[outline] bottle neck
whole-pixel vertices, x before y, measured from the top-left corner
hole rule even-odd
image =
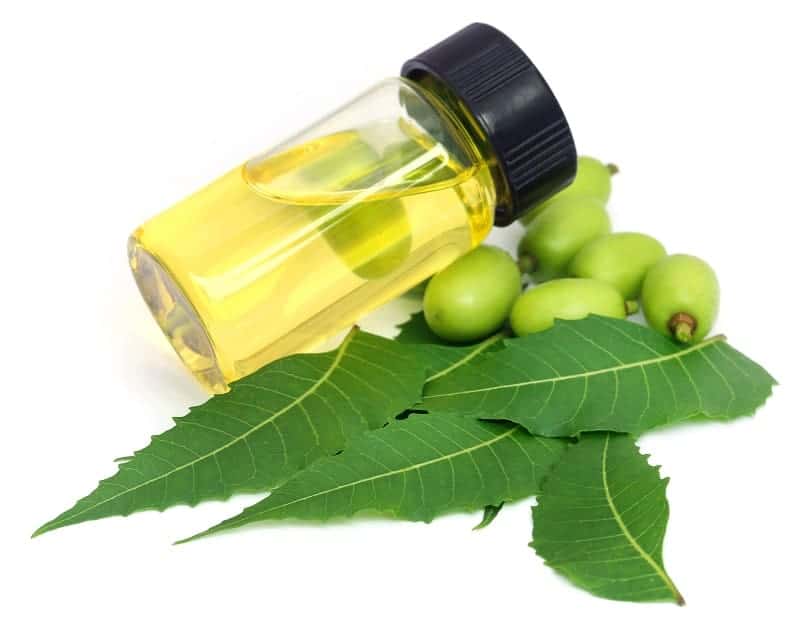
[[[449,87],[432,75],[425,73],[420,73],[404,80],[414,84],[461,134],[469,142],[479,161],[487,167],[493,183],[495,192],[495,209],[512,205],[512,198],[510,188],[501,166],[484,130],[466,106]]]

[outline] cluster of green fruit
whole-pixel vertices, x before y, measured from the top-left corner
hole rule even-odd
[[[644,315],[651,327],[684,343],[701,341],[712,328],[719,306],[719,285],[713,269],[702,259],[684,254],[668,255],[661,243],[648,235],[632,232],[611,233],[611,222],[605,207],[611,194],[611,179],[618,169],[590,157],[579,157],[576,180],[566,189],[531,211],[521,219],[528,228],[518,247],[518,262],[499,247],[481,246],[460,258],[430,280],[424,294],[424,315],[431,330],[444,340],[459,343],[474,341],[496,332],[508,320],[515,334],[524,335],[544,330],[553,325],[555,319],[579,319],[591,314],[622,318],[637,311],[640,299]],[[522,292],[523,276],[528,276],[537,283]]]

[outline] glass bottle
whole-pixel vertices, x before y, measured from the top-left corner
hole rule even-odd
[[[494,225],[507,225],[525,209],[560,190],[574,178],[576,158],[571,133],[556,100],[532,63],[508,37],[488,25],[474,23],[404,64],[401,77],[385,80],[318,122],[274,148],[236,168],[136,229],[128,241],[129,260],[137,285],[155,319],[187,367],[211,392],[225,392],[228,384],[287,354],[308,350],[357,321],[363,315],[428,278],[480,243]]]

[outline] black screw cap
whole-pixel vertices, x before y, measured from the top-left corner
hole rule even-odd
[[[508,183],[512,200],[510,207],[500,206],[495,213],[495,225],[502,226],[510,224],[529,208],[561,190],[574,179],[577,163],[575,145],[566,119],[552,91],[526,54],[505,34],[487,24],[473,23],[405,63],[400,74],[412,80],[423,73],[432,75],[448,86],[470,111],[485,132],[499,162]]]

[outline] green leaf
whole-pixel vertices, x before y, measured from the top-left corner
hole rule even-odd
[[[407,349],[420,364],[424,364],[427,369],[427,381],[446,375],[483,353],[493,351],[502,348],[504,338],[506,334],[499,332],[474,345],[468,346],[456,346],[440,344],[421,345],[416,343],[427,338],[424,334],[422,338],[412,337],[413,333],[426,329],[431,337],[438,340],[428,329],[420,312],[411,317],[410,321],[400,326],[414,324],[410,331],[406,331],[408,344]],[[412,410],[408,415],[415,414]],[[488,520],[486,525],[492,521]]]
[[[320,354],[300,354],[284,358],[233,384],[229,393],[213,397],[204,404],[190,409],[188,415],[174,419],[176,426],[152,438],[151,444],[120,465],[119,471],[74,506],[37,530],[34,536],[70,524],[148,509],[162,510],[177,504],[196,505],[199,501],[228,498],[232,493],[270,490],[316,458],[342,449],[350,438],[369,429],[379,427],[420,398],[426,367],[409,349],[384,338],[353,330],[337,350]]]
[[[662,547],[669,511],[666,496],[667,479],[661,479],[657,468],[647,464],[647,456],[640,454],[631,436],[611,433],[595,433],[582,436],[577,444],[571,445],[545,481],[538,503],[533,509],[534,535],[531,545],[547,564],[587,591],[605,598],[629,601],[655,601],[670,600],[682,605],[684,600],[663,566]]]
[[[234,517],[185,541],[256,522],[289,518],[311,520],[321,520],[351,516],[360,511],[371,510],[387,513],[402,519],[429,521],[436,516],[449,511],[479,509],[487,505],[527,497],[539,491],[540,482],[549,469],[560,457],[566,445],[564,441],[532,436],[520,427],[445,415],[412,415],[385,428],[365,433],[352,441],[342,453],[334,457],[323,458],[297,474],[266,498]]]
[[[399,325],[401,330],[394,340],[410,346],[414,352],[428,367],[428,381],[432,380],[447,374],[480,355],[501,349],[507,334],[503,332],[498,332],[475,344],[464,346],[458,346],[446,343],[431,332],[426,323],[422,311],[412,315],[407,322]]]
[[[622,320],[593,316],[580,321],[559,321],[550,330],[520,338],[506,340],[503,349],[474,359],[454,370],[427,383],[420,408],[432,412],[457,413],[474,417],[509,420],[523,425],[532,433],[556,437],[573,436],[583,431],[604,430],[638,433],[660,425],[700,416],[725,420],[753,413],[770,395],[775,381],[763,368],[731,347],[719,336],[688,347],[679,345],[644,326]]]
[[[484,354],[494,352],[503,348],[506,334],[499,332],[474,345],[466,346],[408,345],[408,349],[413,352],[417,360],[428,368],[426,384],[449,374],[473,360]]]
[[[473,530],[479,530],[484,528],[491,524],[500,512],[505,502],[502,502],[498,505],[492,505],[492,504],[485,506],[482,519],[477,525],[473,527]]]

